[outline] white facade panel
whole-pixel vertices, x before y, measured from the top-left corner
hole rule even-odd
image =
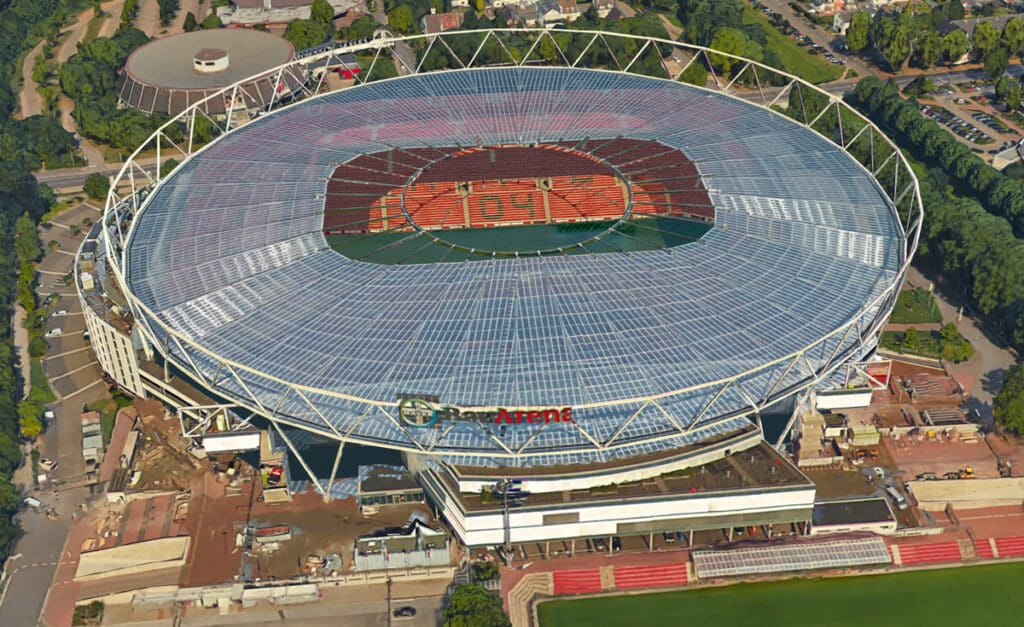
[[[253,431],[247,431],[216,433],[209,433],[204,435],[202,439],[203,447],[207,453],[213,453],[256,450],[259,448],[260,440],[260,433],[257,429]]]
[[[841,391],[824,393],[818,392],[816,395],[816,408],[819,410],[826,410],[852,408],[861,408],[869,406],[872,398],[872,391],[870,388],[845,391]]]

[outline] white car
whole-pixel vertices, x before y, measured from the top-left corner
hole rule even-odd
[[[58,336],[62,334],[62,329],[59,327],[48,330],[43,337],[51,337]]]
[[[51,317],[61,317],[66,316],[68,315],[68,311],[64,309],[61,309],[51,314]]]

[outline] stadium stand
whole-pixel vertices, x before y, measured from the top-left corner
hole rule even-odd
[[[962,560],[962,554],[958,543],[954,541],[911,545],[899,545],[900,560],[902,565],[907,566],[918,564],[923,564],[949,562],[957,562]]]
[[[1013,557],[1024,557],[1024,537],[1007,537],[995,539],[996,550],[1000,558]]]
[[[557,571],[553,573],[553,588],[555,594],[577,594],[599,592],[602,588],[600,570],[596,568],[585,570],[579,570]]]
[[[974,541],[974,549],[979,559],[991,559],[995,557],[994,550],[994,541],[990,538],[976,538]]]
[[[872,537],[847,540],[739,549],[693,551],[692,556],[697,576],[703,579],[716,577],[804,570],[842,568],[860,565],[891,563],[892,559],[882,538]]]
[[[615,567],[614,572],[615,587],[621,589],[632,589],[656,587],[688,585],[687,563],[672,564],[649,566],[627,567]]]
[[[528,146],[504,146],[464,149],[450,147],[391,150],[361,155],[337,168],[328,182],[325,205],[324,234],[339,235],[412,229],[412,225],[385,219],[400,212],[391,199],[401,198],[403,185],[407,213],[422,230],[615,220],[624,215],[628,196],[619,175],[608,164],[614,165],[633,185],[633,211],[639,215],[676,217],[711,222],[715,213],[695,166],[681,151],[650,140],[612,139],[570,143],[566,142]]]

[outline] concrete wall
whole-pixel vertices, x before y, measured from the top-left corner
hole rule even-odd
[[[974,479],[927,481],[911,481],[908,485],[922,508],[935,511],[943,509],[947,503],[963,508],[988,507],[1024,504],[1024,478],[1010,478]]]
[[[743,514],[807,510],[813,507],[815,492],[813,486],[782,492],[731,494],[696,496],[691,494],[668,496],[658,500],[608,501],[586,505],[582,504],[525,509],[512,509],[510,515],[511,542],[521,542],[618,535],[619,523],[644,523],[662,520],[683,520],[681,530],[685,530],[685,518],[722,517]],[[446,495],[435,500],[452,530],[469,546],[492,546],[504,543],[503,515],[499,512],[463,513],[453,498]],[[544,524],[544,516],[578,513],[578,522],[561,524]]]

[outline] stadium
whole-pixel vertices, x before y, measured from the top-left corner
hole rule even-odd
[[[127,60],[117,86],[119,104],[152,113],[156,112],[176,115],[198,103],[204,113],[224,114],[233,104],[223,98],[223,89],[241,82],[239,91],[232,94],[236,101],[249,106],[266,106],[283,94],[295,92],[305,81],[301,67],[293,66],[281,71],[273,71],[295,58],[295,49],[289,42],[272,34],[248,29],[225,29],[213,31],[193,31],[153,40],[134,51]]]
[[[319,440],[351,444],[398,450],[454,532],[470,547],[618,535],[754,526],[808,528],[815,486],[763,439],[758,415],[783,400],[849,382],[849,369],[871,357],[921,229],[916,179],[885,137],[835,99],[803,122],[770,107],[811,86],[749,61],[729,82],[714,76],[702,87],[627,71],[642,54],[675,45],[693,62],[710,61],[701,48],[641,38],[643,45],[623,70],[523,63],[422,72],[319,94],[319,86],[256,112],[242,125],[231,114],[219,120],[220,138],[175,157],[183,162],[162,179],[129,162],[120,176],[129,193],[112,192],[88,262],[131,313],[129,353],[142,362],[131,376],[143,393],[176,375],[200,389],[207,404],[267,425],[327,497],[335,477],[322,481],[302,458],[303,445]],[[508,31],[485,36],[548,39],[543,31]],[[869,145],[867,167],[843,149]],[[207,111],[198,103],[176,120],[180,124]],[[161,131],[148,147],[173,152]],[[777,84],[737,80],[744,71]],[[390,60],[378,45],[372,61]]]

